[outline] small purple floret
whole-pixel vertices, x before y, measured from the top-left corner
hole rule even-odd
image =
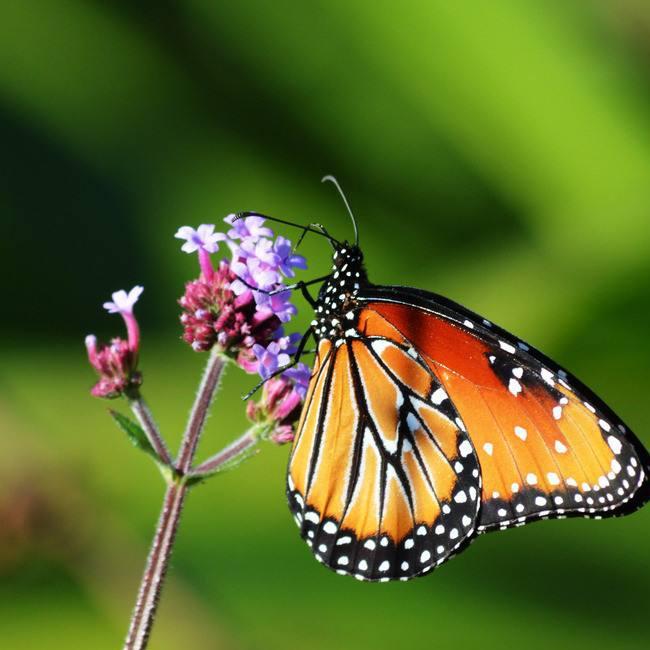
[[[293,278],[295,275],[294,268],[307,269],[306,259],[302,256],[294,253],[291,241],[279,235],[274,243],[273,248],[277,260],[276,267],[284,276]]]
[[[219,246],[219,242],[227,239],[226,234],[219,232],[214,232],[215,226],[212,224],[202,224],[197,229],[187,226],[180,227],[174,237],[180,239],[184,239],[185,243],[182,245],[181,250],[187,253],[192,253],[200,250],[204,250],[208,253],[217,253]]]
[[[228,237],[234,240],[243,239],[247,239],[253,242],[257,241],[260,237],[273,237],[273,231],[269,228],[264,226],[264,218],[259,216],[251,216],[235,220],[235,213],[227,216],[224,220],[227,224],[233,226],[228,232]]]

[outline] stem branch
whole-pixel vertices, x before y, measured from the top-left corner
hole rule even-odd
[[[147,404],[141,396],[136,397],[128,400],[129,405],[146,434],[149,441],[159,457],[166,465],[171,466],[172,462],[171,456],[160,433]]]
[[[212,456],[196,467],[190,472],[190,476],[213,473],[223,465],[227,463],[256,445],[259,440],[258,434],[256,428],[251,428],[239,438],[223,449]]]

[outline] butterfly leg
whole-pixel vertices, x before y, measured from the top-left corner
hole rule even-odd
[[[243,284],[252,290],[271,296],[285,292],[300,289],[303,296],[313,308],[316,304],[316,300],[312,297],[307,288],[310,285],[323,282],[329,278],[329,274],[306,282],[302,281],[274,290],[268,290],[260,289],[251,285],[244,279],[238,276],[236,276]]]

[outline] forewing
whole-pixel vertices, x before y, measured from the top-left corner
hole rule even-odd
[[[364,297],[365,305],[357,313],[357,329],[362,336],[385,336],[413,349],[413,354],[427,365],[459,414],[478,456],[482,478],[480,530],[502,529],[540,518],[578,515],[596,517],[625,514],[639,507],[648,500],[648,481],[649,463],[647,451],[614,413],[584,385],[545,356],[490,322],[439,296],[401,288],[373,288]]]

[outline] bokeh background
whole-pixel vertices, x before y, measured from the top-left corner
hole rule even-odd
[[[85,361],[82,339],[90,331],[105,338],[122,331],[119,320],[100,309],[112,290],[145,284],[138,311],[143,329],[144,392],[171,443],[176,446],[203,360],[180,343],[176,299],[195,270],[195,259],[182,255],[173,234],[179,225],[218,221],[232,210],[254,209],[299,221],[323,221],[339,238],[351,235],[347,216],[332,187],[318,183],[325,172],[338,175],[357,214],[371,277],[375,282],[413,285],[449,295],[542,348],[593,387],[650,444],[647,388],[650,303],[650,7],[645,0],[526,0],[387,2],[271,2],[35,0],[0,4],[0,376],[0,644],[4,649],[120,647],[164,491],[158,472],[113,426],[102,403],[87,394],[94,378]],[[364,584],[332,574],[314,561],[288,514],[282,490],[287,449],[270,446],[238,470],[195,490],[188,501],[151,648],[257,649],[547,647],[636,649],[647,646],[650,510],[620,520],[547,522],[482,538],[460,557],[425,579],[403,584]],[[243,430],[245,417],[239,397],[252,379],[230,372],[200,448],[203,458]],[[314,276],[328,266],[328,247],[316,238],[304,244]],[[299,329],[311,316],[302,302]]]

